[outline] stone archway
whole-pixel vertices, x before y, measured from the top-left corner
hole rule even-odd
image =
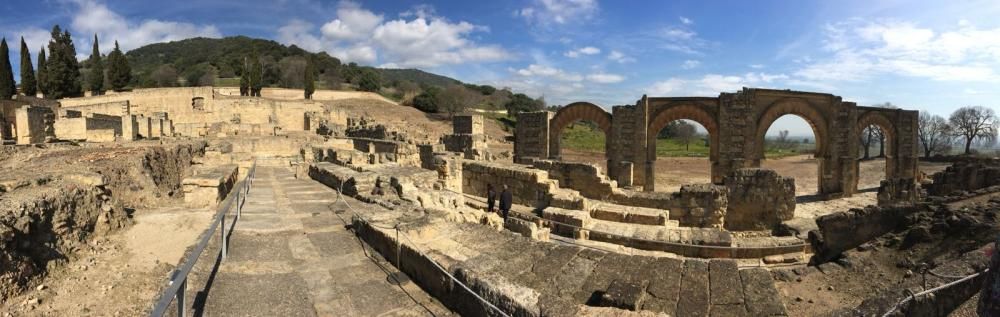
[[[892,179],[897,177],[897,169],[896,162],[898,146],[896,143],[898,143],[896,126],[883,112],[877,111],[871,111],[860,115],[857,123],[856,130],[860,134],[866,127],[875,126],[882,130],[884,134],[885,150],[885,179]],[[860,173],[860,158],[855,158],[855,167],[856,173]],[[860,177],[855,180],[855,188],[857,188]]]
[[[671,122],[678,120],[690,120],[696,122],[704,127],[709,135],[709,158],[711,166],[711,178],[713,183],[722,183],[723,177],[715,167],[718,156],[718,123],[715,117],[703,109],[697,106],[689,104],[679,104],[681,105],[669,106],[652,115],[647,128],[646,158],[649,171],[646,172],[645,191],[651,191],[655,190],[655,162],[657,158],[656,151],[656,135]]]
[[[563,129],[570,124],[579,121],[590,121],[595,123],[605,133],[605,155],[607,157],[608,143],[611,139],[611,133],[612,115],[597,105],[587,102],[575,102],[561,108],[550,121],[549,148],[549,158],[559,159],[560,155],[560,143]]]
[[[822,113],[807,101],[799,98],[783,98],[768,106],[758,118],[756,122],[752,148],[754,151],[751,157],[755,166],[761,166],[761,162],[766,159],[765,154],[765,139],[767,131],[778,118],[787,115],[794,115],[800,117],[810,125],[814,135],[816,149],[813,155],[817,162],[817,176],[816,185],[817,193],[822,194],[830,191],[824,187],[824,182],[823,178],[828,168],[826,158],[828,156],[826,147],[829,142],[828,123]]]

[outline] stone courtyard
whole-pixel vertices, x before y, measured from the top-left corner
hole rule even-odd
[[[197,87],[152,89],[52,101],[29,98],[1,102],[4,122],[0,175],[0,260],[0,311],[12,315],[143,315],[168,302],[170,312],[231,316],[730,316],[881,315],[911,294],[944,285],[934,296],[914,297],[895,309],[901,315],[947,314],[966,305],[981,283],[981,276],[954,283],[947,276],[970,276],[985,267],[984,248],[998,232],[995,213],[1000,204],[1000,162],[988,159],[918,162],[917,111],[858,106],[833,94],[752,88],[720,93],[717,98],[642,97],[634,104],[604,108],[588,102],[573,103],[558,110],[519,113],[514,133],[499,132],[496,121],[477,114],[458,114],[449,120],[428,119],[374,93],[318,91],[311,101],[283,89],[264,89],[262,97],[235,96],[228,89]],[[710,142],[708,183],[683,185],[675,192],[656,191],[656,133],[673,120],[692,120],[706,127]],[[808,201],[796,192],[796,179],[764,167],[764,134],[777,118],[787,114],[802,116],[816,133],[817,196]],[[864,205],[858,205],[860,170],[858,135],[868,125],[879,126],[887,135],[884,178]],[[605,171],[599,165],[563,160],[560,134],[571,122],[592,121],[607,135]],[[488,186],[509,186],[514,204],[507,220],[487,209],[486,194]],[[183,281],[184,297],[164,292]],[[370,113],[407,120],[374,119]]]

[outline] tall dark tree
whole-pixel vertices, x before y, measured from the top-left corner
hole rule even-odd
[[[47,80],[46,85],[48,97],[55,99],[82,96],[82,86],[80,80],[80,75],[79,64],[76,58],[76,50],[69,32],[61,30],[57,24],[52,31],[52,39],[49,43],[49,58],[46,65],[47,69]]]
[[[4,37],[0,42],[0,100],[6,100],[11,99],[12,96],[16,94],[16,88],[9,57],[9,48]]]
[[[89,87],[91,91],[91,94],[95,96],[103,94],[104,88],[104,67],[99,48],[97,33],[95,34],[93,43],[92,54],[90,57],[90,66]]]
[[[357,83],[360,90],[370,92],[376,92],[380,90],[381,86],[381,79],[377,72],[373,70],[369,69],[365,69],[361,71],[357,78]]]
[[[33,97],[36,96],[37,90],[37,83],[35,77],[35,73],[28,48],[22,36],[21,41],[21,63],[20,61],[21,90],[24,95]]]
[[[47,86],[47,64],[45,48],[43,47],[39,49],[38,58],[38,67],[36,79],[37,81],[37,90],[45,96],[47,96],[48,91]]]
[[[241,68],[240,83],[240,96],[250,96],[250,76],[248,64],[248,61],[245,57]]]
[[[312,96],[315,90],[315,66],[311,57],[306,57],[306,66],[304,74],[304,95],[305,99],[312,99]]]
[[[126,57],[120,49],[118,42],[115,40],[115,49],[107,56],[108,68],[107,77],[112,90],[116,91],[120,91],[124,90],[131,80],[131,68]]]
[[[250,85],[250,96],[260,97],[263,86],[263,64],[255,49],[251,55],[249,67],[250,79],[249,83]]]

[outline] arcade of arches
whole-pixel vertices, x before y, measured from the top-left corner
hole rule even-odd
[[[515,142],[515,160],[520,163],[536,159],[560,159],[560,134],[563,128],[573,122],[584,120],[596,123],[607,137],[605,152],[609,178],[617,181],[619,186],[642,186],[645,191],[654,191],[656,133],[670,122],[679,119],[691,120],[703,125],[709,134],[712,183],[720,184],[725,176],[740,168],[759,167],[764,156],[764,135],[774,120],[789,113],[800,116],[811,125],[816,137],[816,158],[819,163],[819,193],[827,198],[847,197],[857,193],[859,137],[860,131],[866,126],[875,125],[887,132],[887,179],[914,179],[917,175],[917,111],[857,106],[832,94],[753,88],[745,88],[735,93],[722,93],[717,97],[642,97],[635,105],[613,106],[611,114],[593,103],[579,102],[568,105],[555,112],[544,111],[519,114]]]

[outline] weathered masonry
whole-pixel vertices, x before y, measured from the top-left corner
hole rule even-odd
[[[610,114],[603,108],[588,102],[571,103],[554,113],[548,111],[519,114],[515,145],[515,161],[522,163],[537,159],[560,159],[560,138],[563,129],[573,122],[585,120],[595,123],[607,136],[605,149],[609,178],[618,181],[619,186],[640,185],[647,191],[654,191],[656,134],[670,122],[681,119],[692,120],[705,127],[709,135],[712,183],[722,184],[725,176],[741,168],[760,167],[764,156],[764,139],[766,131],[777,118],[787,114],[797,115],[809,123],[816,137],[816,157],[819,167],[819,192],[828,198],[852,196],[857,190],[858,172],[859,133],[867,126],[874,125],[887,132],[886,178],[913,180],[917,174],[917,111],[858,106],[832,94],[753,88],[746,88],[734,93],[722,93],[717,97],[642,97],[635,105],[613,106]]]

